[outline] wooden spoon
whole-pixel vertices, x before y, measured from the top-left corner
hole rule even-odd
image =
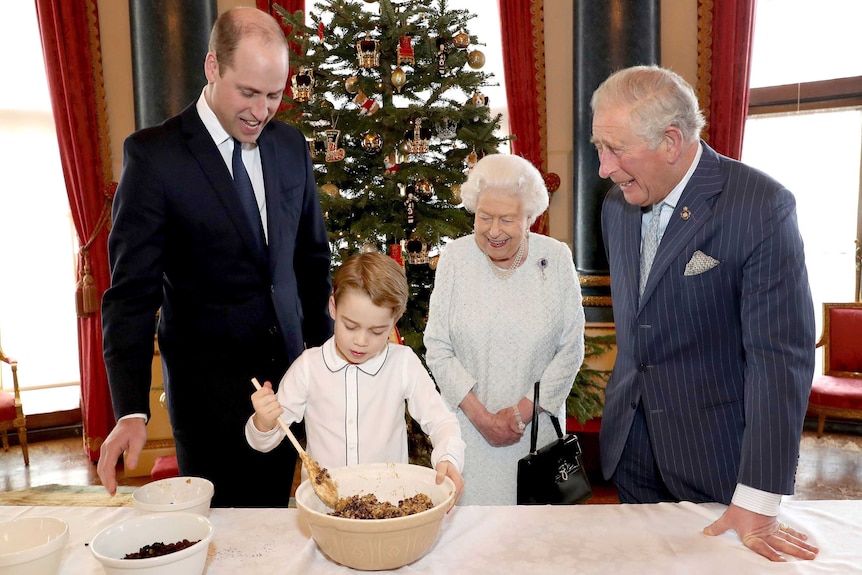
[[[297,451],[308,474],[313,489],[318,497],[325,504],[329,507],[335,509],[339,499],[337,485],[325,468],[321,468],[317,461],[312,458],[301,446],[288,425],[280,416],[278,422],[282,429]],[[252,382],[256,389],[260,390],[261,386],[256,378],[252,378]]]

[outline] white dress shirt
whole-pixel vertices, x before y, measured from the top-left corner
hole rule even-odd
[[[215,114],[209,106],[202,91],[196,105],[197,111],[204,125],[217,147],[228,169],[233,177],[232,159],[234,140],[223,128]],[[265,236],[268,242],[267,215],[266,208],[265,191],[259,147],[255,144],[244,144],[242,154],[242,159],[251,180],[262,222]]]
[[[322,346],[306,350],[291,366],[281,381],[277,394],[278,399],[284,410],[282,418],[289,424],[305,419],[308,452],[322,467],[331,468],[354,464],[384,462],[409,463],[404,405],[406,401],[410,414],[430,437],[433,447],[431,462],[435,468],[440,460],[448,460],[454,464],[460,473],[463,469],[465,446],[458,421],[443,401],[427,371],[410,347],[390,344],[378,355],[359,365],[349,363],[338,354],[333,337]],[[279,426],[268,432],[258,431],[250,417],[246,426],[246,438],[253,448],[266,452],[276,447],[286,436]]]

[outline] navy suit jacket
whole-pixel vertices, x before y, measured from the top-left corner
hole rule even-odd
[[[627,203],[617,185],[608,192],[603,205],[602,230],[609,262],[618,354],[607,388],[600,439],[603,473],[608,479],[617,467],[638,403],[642,401],[657,465],[668,488],[679,500],[730,502],[737,483],[777,494],[793,493],[801,431],[814,368],[814,312],[792,194],[769,176],[715,152],[704,143],[702,158],[684,190],[662,238],[641,303],[638,299],[641,208]],[[721,262],[703,274],[685,275],[685,267],[697,249]]]
[[[171,420],[176,435],[205,425],[209,430],[228,427],[243,444],[242,425],[253,410],[250,400],[252,376],[277,384],[290,363],[308,346],[321,345],[333,332],[326,304],[331,291],[329,247],[306,140],[298,130],[271,120],[258,139],[265,186],[268,236],[268,254],[255,253],[253,239],[229,170],[193,105],[161,125],[134,133],[125,142],[123,171],[113,205],[113,228],[108,239],[113,282],[103,299],[104,353],[116,418],[134,412],[149,413],[149,393],[156,311],[161,309],[158,332]]]

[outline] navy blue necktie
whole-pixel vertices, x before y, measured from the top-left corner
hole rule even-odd
[[[232,165],[234,182],[242,204],[249,225],[256,242],[256,249],[262,253],[265,246],[265,237],[257,201],[249,175],[242,160],[242,144],[234,138],[234,147],[232,159]]]

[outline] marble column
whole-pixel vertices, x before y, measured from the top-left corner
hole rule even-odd
[[[129,0],[136,130],[152,126],[178,113],[197,98],[206,82],[204,66],[210,31],[217,15],[216,0]]]
[[[658,64],[660,60],[660,0],[582,0],[575,3],[573,28],[574,44],[574,147],[574,257],[581,284],[587,321],[594,322],[613,322],[611,307],[609,270],[601,235],[601,203],[612,182],[598,176],[599,162],[594,146],[590,143],[592,118],[590,100],[593,92],[604,79],[617,69],[640,64]]]

